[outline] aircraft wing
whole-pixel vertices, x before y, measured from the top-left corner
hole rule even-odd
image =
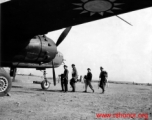
[[[32,36],[40,34],[44,34],[48,32],[71,26],[82,24],[88,22],[105,18],[125,13],[145,8],[150,7],[152,7],[152,0],[12,0],[1,4],[1,11],[2,15],[1,17],[2,31],[6,36],[9,32],[12,35],[16,34],[21,35],[28,35]]]

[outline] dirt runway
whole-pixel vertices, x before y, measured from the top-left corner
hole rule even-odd
[[[35,80],[43,80],[39,77],[19,76],[19,74],[16,78],[16,83],[14,81],[10,94],[12,96],[0,97],[0,120],[95,120],[101,119],[104,120],[146,120],[147,117],[148,120],[152,120],[152,86],[140,85],[115,84],[109,84],[109,87],[106,88],[105,94],[101,94],[101,89],[98,90],[97,83],[92,83],[95,90],[94,94],[88,87],[88,93],[83,93],[84,89],[84,84],[80,83],[76,83],[76,92],[70,92],[72,88],[68,84],[69,92],[65,93],[61,92],[61,86],[59,82],[56,86],[53,86],[53,82],[50,87],[47,91],[42,91],[40,85],[31,83]],[[103,116],[99,118],[95,117],[97,113],[101,113],[105,115],[110,114],[110,116]],[[137,115],[134,117],[129,117],[125,118],[124,114],[133,114],[133,113]],[[139,114],[143,114],[139,118]],[[118,114],[115,117],[114,114]]]

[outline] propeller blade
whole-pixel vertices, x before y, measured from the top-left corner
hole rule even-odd
[[[58,39],[56,43],[56,46],[58,46],[65,38],[71,29],[73,27],[67,27],[62,33]]]
[[[56,78],[54,66],[54,62],[52,60],[52,64],[53,68],[52,67],[53,75],[53,81],[55,87],[56,84]]]

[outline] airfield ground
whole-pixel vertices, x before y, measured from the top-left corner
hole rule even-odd
[[[94,94],[88,87],[88,93],[83,93],[84,89],[84,86],[81,82],[76,84],[76,93],[70,92],[66,93],[60,92],[61,88],[59,83],[55,86],[51,85],[48,91],[42,91],[40,85],[31,83],[35,80],[42,80],[42,77],[26,76],[22,76],[18,75],[16,78],[16,82],[14,82],[10,93],[11,96],[0,97],[0,120],[95,120],[101,119],[103,120],[152,120],[152,86],[140,85],[115,84],[110,83],[108,88],[106,88],[105,94],[101,94],[101,89],[98,90],[97,83],[92,83],[95,90]],[[109,114],[113,116],[104,116],[100,118],[96,118],[96,113],[100,113]],[[137,115],[134,117],[130,117],[126,118],[122,115],[130,114],[134,114],[133,113]],[[143,114],[143,117],[139,118],[138,114]],[[115,113],[118,115],[116,119],[113,115],[115,114]],[[71,87],[69,86],[69,91],[71,91]],[[147,117],[148,114],[148,119],[146,119]]]

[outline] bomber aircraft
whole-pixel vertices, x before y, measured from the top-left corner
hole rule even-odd
[[[62,33],[58,39],[57,43],[55,45],[54,41],[44,35],[38,35],[30,39],[28,44],[26,46],[25,43],[20,42],[20,44],[16,44],[14,43],[8,44],[8,48],[11,48],[17,51],[17,50],[21,50],[19,52],[13,53],[13,51],[10,56],[2,57],[1,61],[0,62],[2,67],[10,67],[10,75],[11,76],[7,75],[7,73],[5,73],[3,68],[0,69],[4,72],[0,73],[0,96],[7,94],[11,87],[11,84],[15,79],[17,68],[36,68],[36,70],[44,70],[47,68],[52,68],[53,72],[53,81],[55,86],[56,84],[56,79],[55,72],[54,68],[59,67],[64,61],[63,55],[61,52],[57,51],[57,47],[66,36],[70,30],[71,28],[72,27],[67,27]],[[50,85],[50,81],[49,83],[47,79],[45,79],[41,82],[38,83],[41,84],[42,89],[48,89]],[[4,53],[8,51],[1,51],[1,57],[3,54]],[[20,46],[24,46],[25,44],[25,47],[24,47],[20,49]],[[13,78],[13,80],[11,81],[10,76]],[[12,55],[13,58],[11,60],[10,57]]]
[[[54,70],[54,65],[52,60],[54,59],[57,53],[57,46],[62,42],[71,28],[71,26],[82,24],[88,22],[105,18],[115,16],[119,18],[125,22],[129,24],[129,23],[117,15],[121,14],[141,9],[149,7],[152,7],[152,0],[92,0],[9,0],[5,2],[1,2],[1,23],[0,59],[0,95],[5,95],[10,91],[11,85],[10,75],[14,77],[15,69],[19,66],[23,66],[27,68],[33,67],[38,68],[38,65],[46,64],[51,62]],[[48,32],[57,30],[63,28],[68,28],[61,35],[58,40],[56,44],[50,39],[45,36]],[[2,67],[10,67],[12,72],[8,75]]]
[[[11,83],[13,81],[15,81],[15,79],[17,68],[36,68],[36,70],[44,70],[47,68],[52,68],[53,72],[53,81],[55,86],[56,84],[56,79],[55,72],[54,68],[59,67],[63,62],[64,64],[64,58],[62,53],[58,51],[57,52],[57,47],[61,42],[60,43],[58,42],[65,38],[71,28],[72,27],[69,27],[64,30],[60,36],[56,44],[55,45],[54,41],[48,38],[44,35],[38,35],[34,37],[29,41],[28,45],[23,48],[16,54],[15,53],[12,60],[9,60],[9,59],[2,57],[3,58],[0,62],[2,67],[10,67],[10,75],[11,76],[7,75],[7,73],[5,73],[3,68],[0,69],[4,72],[0,73],[1,77],[2,76],[0,80],[0,96],[2,96],[7,93],[10,89],[11,87]],[[50,81],[49,83],[47,79],[45,79],[41,82],[37,82],[37,84],[41,84],[42,89],[48,89],[50,85]],[[18,47],[25,43],[19,43],[21,44],[17,46],[16,44],[12,45],[15,46],[14,49],[19,49]],[[13,47],[12,46],[10,43],[11,46],[8,45],[9,48]],[[11,81],[10,77],[13,77],[13,80]],[[0,52],[3,53],[3,52],[4,51]],[[10,58],[9,55],[8,57]]]

